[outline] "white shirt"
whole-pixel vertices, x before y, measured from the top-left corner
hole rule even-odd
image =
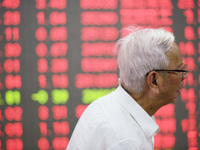
[[[154,143],[153,136],[159,132],[159,128],[155,121],[155,117],[150,117],[134,99],[120,86],[115,90],[115,91],[105,96],[98,99],[88,106],[79,120],[76,126],[68,145],[67,150],[154,150]]]

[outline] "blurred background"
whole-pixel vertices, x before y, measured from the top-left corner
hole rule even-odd
[[[115,90],[118,84],[118,69],[116,59],[113,52],[115,42],[121,37],[121,31],[124,27],[132,25],[157,28],[162,27],[171,32],[176,36],[176,42],[179,46],[184,58],[185,63],[187,63],[190,71],[187,78],[184,83],[185,87],[181,92],[180,96],[175,104],[169,104],[162,108],[155,114],[156,120],[162,131],[155,138],[155,150],[198,150],[200,137],[199,128],[199,104],[200,92],[199,88],[200,80],[199,66],[200,60],[200,0],[25,0],[0,0],[0,150],[62,150],[66,148],[74,128],[78,120],[82,113],[89,104],[98,98]]]

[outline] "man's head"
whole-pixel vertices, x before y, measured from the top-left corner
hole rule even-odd
[[[119,67],[120,75],[120,80],[123,85],[129,92],[138,93],[142,92],[147,86],[153,93],[160,92],[157,94],[161,97],[166,95],[168,89],[169,93],[173,88],[178,94],[181,87],[182,89],[182,82],[185,77],[182,79],[182,72],[178,72],[160,71],[164,69],[175,70],[181,70],[183,65],[182,57],[180,51],[178,47],[174,42],[174,37],[172,33],[168,32],[163,29],[148,29],[132,28],[132,32],[118,41],[116,46],[118,54],[118,59],[117,57]],[[168,82],[172,81],[167,77],[171,76],[175,83],[175,79],[181,82],[175,87],[171,87],[164,82],[170,83]],[[177,78],[172,75],[179,75],[181,74],[181,78]]]
[[[127,88],[133,90],[134,92],[138,92],[142,91],[145,81],[146,76],[145,76],[150,70],[166,68],[169,64],[169,61],[166,55],[166,52],[170,50],[172,48],[174,41],[174,37],[171,33],[166,31],[163,29],[148,29],[132,28],[132,32],[128,35],[121,39],[117,42],[118,58],[117,57],[120,73],[120,78],[121,80]],[[131,29],[130,27],[129,30]]]

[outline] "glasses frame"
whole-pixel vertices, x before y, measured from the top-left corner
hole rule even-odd
[[[183,72],[187,74],[188,72],[188,66],[189,65],[185,64],[182,66],[187,68],[184,68],[187,70],[175,70],[161,69],[157,69],[149,71],[146,75],[147,77],[148,75],[151,71],[158,71],[156,72],[162,71],[171,72],[169,71],[174,72]]]

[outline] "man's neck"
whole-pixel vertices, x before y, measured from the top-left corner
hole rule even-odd
[[[136,94],[136,93],[131,92],[127,90],[123,87],[126,92],[142,107],[149,115],[150,116],[154,115],[156,112],[161,106],[157,104],[159,104],[157,99],[153,98],[152,97],[149,93],[148,95],[148,91],[143,91],[139,93]]]

